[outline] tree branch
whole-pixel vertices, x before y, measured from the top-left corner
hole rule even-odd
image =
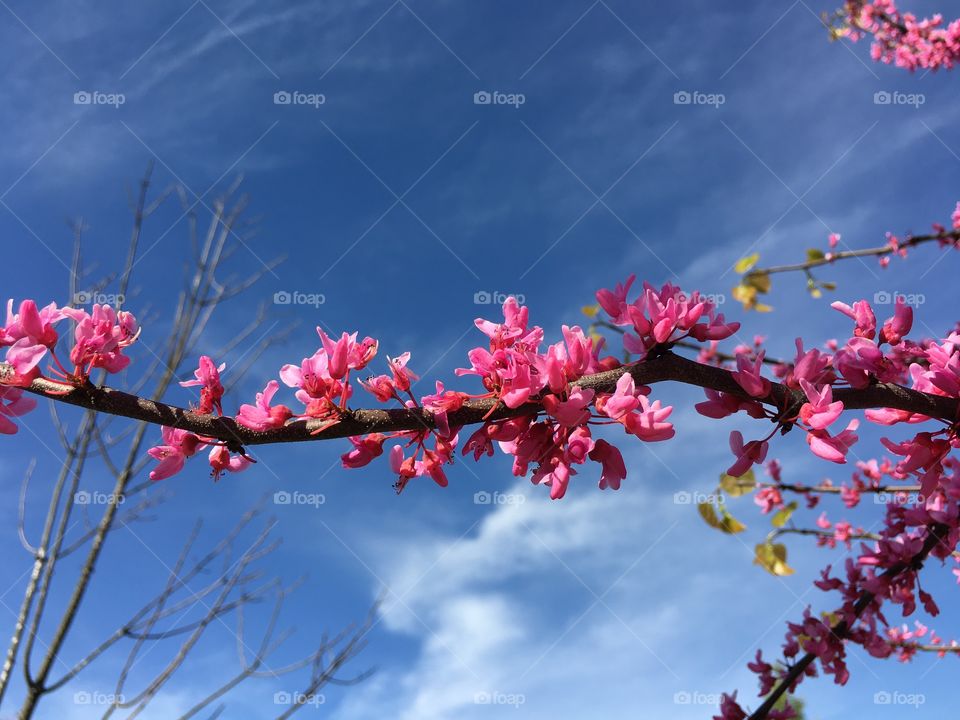
[[[71,387],[45,379],[37,379],[25,390],[51,399],[108,414],[184,429],[199,435],[222,440],[233,445],[247,446],[339,438],[377,432],[410,431],[436,427],[432,414],[421,408],[346,410],[336,425],[313,434],[324,421],[310,419],[291,422],[283,427],[267,431],[253,431],[239,424],[232,418],[198,414],[183,408],[125,393],[111,388],[93,386]],[[571,385],[612,394],[619,378],[628,371],[640,385],[671,381],[712,389],[747,399],[751,399],[735,381],[731,371],[700,363],[666,351],[657,357],[612,370],[583,377]],[[960,402],[956,399],[924,393],[889,383],[878,383],[864,389],[836,388],[833,399],[843,401],[847,409],[893,408],[952,422],[957,419]],[[543,409],[538,402],[530,402],[513,409],[497,403],[495,399],[467,400],[461,409],[447,413],[450,426],[463,426],[538,413]],[[770,393],[760,401],[780,409],[797,407],[805,401],[804,394],[779,383],[771,383]],[[0,380],[10,371],[9,365],[0,364]]]

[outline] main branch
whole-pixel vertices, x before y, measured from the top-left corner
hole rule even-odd
[[[269,431],[254,431],[239,424],[232,418],[200,414],[184,408],[151,400],[107,387],[88,385],[74,387],[38,378],[24,390],[50,399],[104,413],[177,428],[224,441],[233,446],[247,446],[341,438],[379,432],[410,431],[436,427],[433,415],[422,408],[370,409],[345,410],[337,424],[317,432],[324,421],[314,420],[295,421]],[[666,351],[656,357],[582,378],[571,385],[608,393],[614,392],[617,380],[628,371],[639,384],[678,382],[710,389],[749,399],[728,370],[700,363]],[[960,403],[956,399],[919,392],[898,385],[878,383],[864,389],[837,388],[833,399],[842,401],[847,409],[892,408],[952,422],[958,418]],[[464,426],[537,413],[543,409],[538,402],[526,403],[516,408],[509,408],[494,399],[467,400],[461,408],[448,414],[450,426]],[[761,401],[779,409],[797,408],[806,399],[802,393],[779,383],[771,383],[770,393]],[[9,374],[10,366],[0,363],[0,381]]]

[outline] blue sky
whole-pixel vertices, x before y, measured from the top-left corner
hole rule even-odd
[[[203,224],[218,193],[241,172],[259,232],[229,261],[230,270],[245,276],[281,254],[288,258],[250,291],[221,308],[197,352],[213,351],[246,326],[260,302],[269,304],[263,334],[298,322],[291,339],[268,350],[226,405],[247,401],[282,364],[313,353],[316,325],[377,336],[385,355],[411,350],[423,393],[462,364],[478,337],[472,319],[498,314],[483,294],[521,294],[551,339],[600,288],[633,274],[729,297],[735,260],[757,250],[765,264],[795,260],[837,231],[850,248],[881,243],[886,229],[900,233],[947,221],[958,196],[960,137],[954,75],[912,76],[870,63],[867,44],[828,43],[815,2],[713,3],[373,1],[329,2],[180,1],[160,4],[36,3],[1,1],[0,228],[7,247],[5,297],[65,300],[72,237],[65,221],[83,216],[92,277],[119,269],[131,222],[124,193],[153,159],[155,190],[182,182]],[[378,668],[360,687],[327,690],[322,712],[339,720],[381,718],[709,717],[715,708],[699,701],[733,687],[752,698],[754,683],[744,664],[757,646],[776,657],[785,623],[823,595],[809,584],[829,552],[790,542],[795,576],[775,580],[751,565],[752,547],[766,530],[748,499],[732,508],[751,528],[741,537],[719,536],[675,492],[709,492],[728,461],[727,426],[695,415],[696,390],[660,386],[654,396],[674,404],[678,439],[669,444],[625,446],[630,476],[620,493],[600,493],[584,472],[561,503],[510,473],[505,459],[455,465],[448,490],[418,481],[397,498],[385,462],[349,473],[338,466],[341,442],[261,449],[258,467],[214,485],[198,465],[152,490],[170,495],[152,521],[121,529],[112,539],[67,655],[96,641],[164,579],[182,538],[197,517],[205,519],[202,539],[211,544],[259,497],[280,491],[324,494],[322,506],[269,505],[284,541],[270,568],[289,580],[308,574],[284,618],[298,630],[286,651],[291,658],[321,632],[360,619],[383,587],[388,588],[383,612],[355,669]],[[904,707],[875,705],[875,692],[923,693],[925,715],[946,709],[953,661],[875,662],[854,651],[848,688],[812,681],[802,688],[813,717],[903,717]],[[19,479],[31,458],[37,459],[28,531],[39,533],[40,511],[61,459],[45,412],[35,412],[0,460],[4,563],[0,576],[0,619],[10,627],[29,563],[13,531]],[[148,223],[128,309],[160,313],[142,334],[141,362],[163,339],[189,251],[180,207],[169,200]],[[952,324],[954,259],[924,248],[887,271],[857,261],[822,276],[841,281],[840,300],[942,287],[918,309],[917,329],[931,336]],[[722,310],[744,322],[743,337],[767,333],[771,353],[788,354],[798,333],[814,344],[844,333],[847,320],[804,293],[801,277],[784,276],[774,283],[774,314],[745,316],[732,300]],[[175,678],[145,717],[172,718],[235,664],[233,624],[214,628],[191,671]],[[41,710],[40,717],[94,718],[103,709],[74,703],[73,692],[111,691],[117,657],[108,656]],[[811,458],[800,437],[787,437],[773,447],[792,481],[845,480],[848,471]],[[275,717],[274,692],[297,689],[283,679],[246,685],[229,702],[225,718]],[[930,584],[944,588],[941,634],[958,634],[952,582],[931,572]],[[319,306],[272,304],[283,291],[321,294]],[[874,103],[877,92],[922,93],[918,106]],[[523,104],[474,104],[477,92],[523,94]],[[123,105],[74,103],[83,92],[124,95]],[[676,103],[676,93],[722,94],[723,104]],[[159,647],[136,668],[146,678],[167,656]],[[502,493],[511,503],[477,504],[480,491]],[[91,489],[109,487],[101,467],[87,476]],[[857,516],[868,528],[878,515],[870,505]],[[300,103],[276,104],[280,92],[299,93]],[[192,395],[176,387],[169,399],[185,405]],[[866,430],[858,450],[866,453],[877,432]],[[916,1],[917,12],[944,8]],[[221,359],[240,364],[243,350]]]

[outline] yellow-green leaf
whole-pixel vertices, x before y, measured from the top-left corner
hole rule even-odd
[[[771,281],[768,273],[764,272],[754,272],[745,276],[742,281],[744,284],[754,288],[760,293],[768,293],[771,287]]]
[[[741,532],[746,529],[746,526],[731,515],[723,505],[719,505],[720,515],[718,516],[715,506],[709,502],[702,502],[698,504],[698,510],[701,516],[708,525],[725,533],[730,534],[735,534]]]
[[[734,268],[735,272],[742,274],[747,272],[755,266],[760,257],[759,253],[755,253],[740,259],[735,263]]]
[[[590,318],[596,317],[600,309],[600,304],[595,304],[593,305],[589,305],[582,307],[582,314]]]
[[[809,262],[814,262],[823,260],[825,258],[825,254],[822,250],[815,248],[811,248],[806,250],[806,257]]]
[[[820,287],[825,290],[832,291],[836,290],[837,286],[835,282],[829,281],[825,281],[820,283]]]
[[[720,488],[726,493],[732,497],[738,497],[749,493],[755,488],[756,482],[755,476],[752,468],[739,478],[725,474],[721,474],[720,479]]]
[[[794,501],[782,508],[771,517],[771,524],[776,528],[781,528],[786,524],[798,506],[798,502]]]
[[[700,502],[697,506],[701,516],[708,525],[716,529],[721,529],[721,524],[719,519],[712,504],[708,502]]]
[[[795,571],[787,564],[786,559],[787,553],[784,544],[764,542],[757,545],[755,549],[755,556],[754,563],[759,565],[768,572],[776,576],[785,576],[793,574]]]

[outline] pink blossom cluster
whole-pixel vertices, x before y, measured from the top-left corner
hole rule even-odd
[[[936,70],[953,68],[960,59],[960,19],[945,24],[943,16],[938,14],[920,20],[912,13],[900,11],[892,0],[848,0],[844,10],[850,29],[844,34],[855,42],[864,34],[872,35],[871,55],[874,60],[913,71],[920,69]]]
[[[22,300],[15,314],[12,298],[7,305],[6,322],[0,329],[0,347],[6,347],[6,366],[0,387],[0,432],[13,435],[18,427],[9,419],[22,415],[35,407],[35,401],[23,397],[20,388],[27,387],[37,378],[51,379],[42,374],[40,364],[48,354],[53,362],[51,369],[58,382],[64,383],[64,389],[87,382],[91,371],[98,368],[112,374],[125,369],[131,360],[123,353],[139,336],[140,329],[133,314],[104,305],[94,304],[90,312],[80,308],[59,307],[53,302],[40,309],[32,299]],[[75,325],[69,357],[73,369],[67,369],[56,355],[56,349],[60,336],[55,326],[65,319],[71,319]]]

